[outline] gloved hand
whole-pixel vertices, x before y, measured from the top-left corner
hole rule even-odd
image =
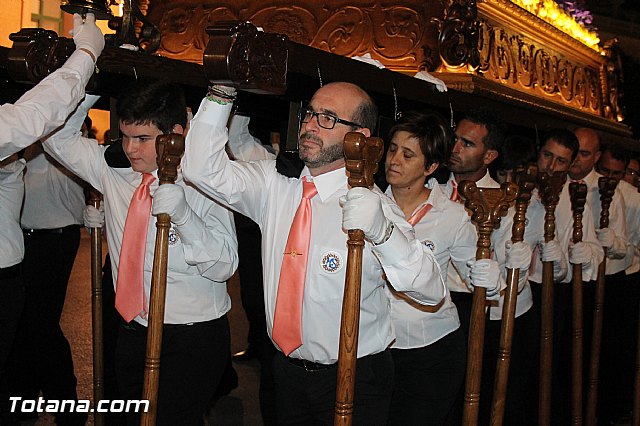
[[[469,281],[473,287],[483,287],[487,289],[486,296],[487,300],[499,300],[500,296],[500,291],[506,287],[506,283],[500,273],[500,269],[498,263],[490,258],[466,262],[469,268]]]
[[[553,262],[554,281],[561,281],[566,275],[568,270],[565,258],[562,253],[559,243],[556,239],[551,241],[541,243],[541,257],[543,262]]]
[[[596,229],[597,237],[601,245],[605,248],[612,247],[614,243],[615,239],[615,233],[612,229],[607,227],[608,228]]]
[[[591,250],[587,243],[583,242],[576,243],[571,243],[569,246],[569,259],[570,263],[575,264],[587,264],[591,262],[592,254]]]
[[[87,228],[99,228],[103,227],[105,219],[105,215],[103,205],[101,201],[98,210],[92,205],[86,205],[83,214],[84,226]]]
[[[342,226],[344,230],[357,229],[361,229],[364,233],[366,238],[375,244],[382,244],[390,222],[384,215],[379,195],[366,188],[357,187],[349,190],[345,196],[341,197],[340,204],[343,209],[343,217]]]
[[[187,203],[183,186],[172,184],[163,184],[157,188],[153,195],[152,214],[156,216],[163,213],[168,214],[171,218],[171,222],[178,226],[184,225],[188,220],[193,211],[191,209]]]
[[[530,247],[527,243],[521,242],[514,243],[509,240],[505,243],[506,267],[510,269],[519,269],[522,271],[528,271],[530,264],[532,255],[532,251]]]
[[[72,31],[74,42],[77,49],[85,48],[92,53],[94,61],[97,60],[103,49],[105,44],[105,40],[101,30],[96,26],[94,14],[88,13],[84,22],[82,17],[78,14],[73,14],[73,19],[74,27]]]

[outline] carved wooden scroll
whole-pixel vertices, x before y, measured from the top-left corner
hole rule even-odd
[[[11,34],[9,38],[13,41],[13,46],[8,55],[8,72],[15,81],[23,83],[37,83],[54,71],[62,66],[76,48],[72,39],[60,37],[53,31],[40,28],[23,28],[19,32]]]

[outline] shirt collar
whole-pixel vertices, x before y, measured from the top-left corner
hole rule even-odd
[[[301,172],[300,179],[306,176],[308,181],[313,181],[318,191],[318,195],[323,203],[339,190],[343,189],[347,190],[347,179],[345,166],[340,168],[317,176],[311,176],[310,171],[306,165]]]

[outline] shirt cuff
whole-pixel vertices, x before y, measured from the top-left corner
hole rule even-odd
[[[223,105],[210,101],[205,97],[202,101],[193,122],[198,121],[216,127],[226,127],[233,104],[230,103]]]

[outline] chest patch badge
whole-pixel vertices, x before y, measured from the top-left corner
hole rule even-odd
[[[180,238],[174,227],[171,227],[169,231],[168,240],[168,244],[170,247],[175,245],[179,242]]]
[[[341,269],[343,265],[343,261],[341,257],[337,252],[330,251],[323,254],[321,261],[321,265],[323,270],[329,273],[335,273]]]
[[[433,241],[429,240],[425,240],[424,239],[423,244],[427,247],[433,252],[435,252],[435,244]]]

